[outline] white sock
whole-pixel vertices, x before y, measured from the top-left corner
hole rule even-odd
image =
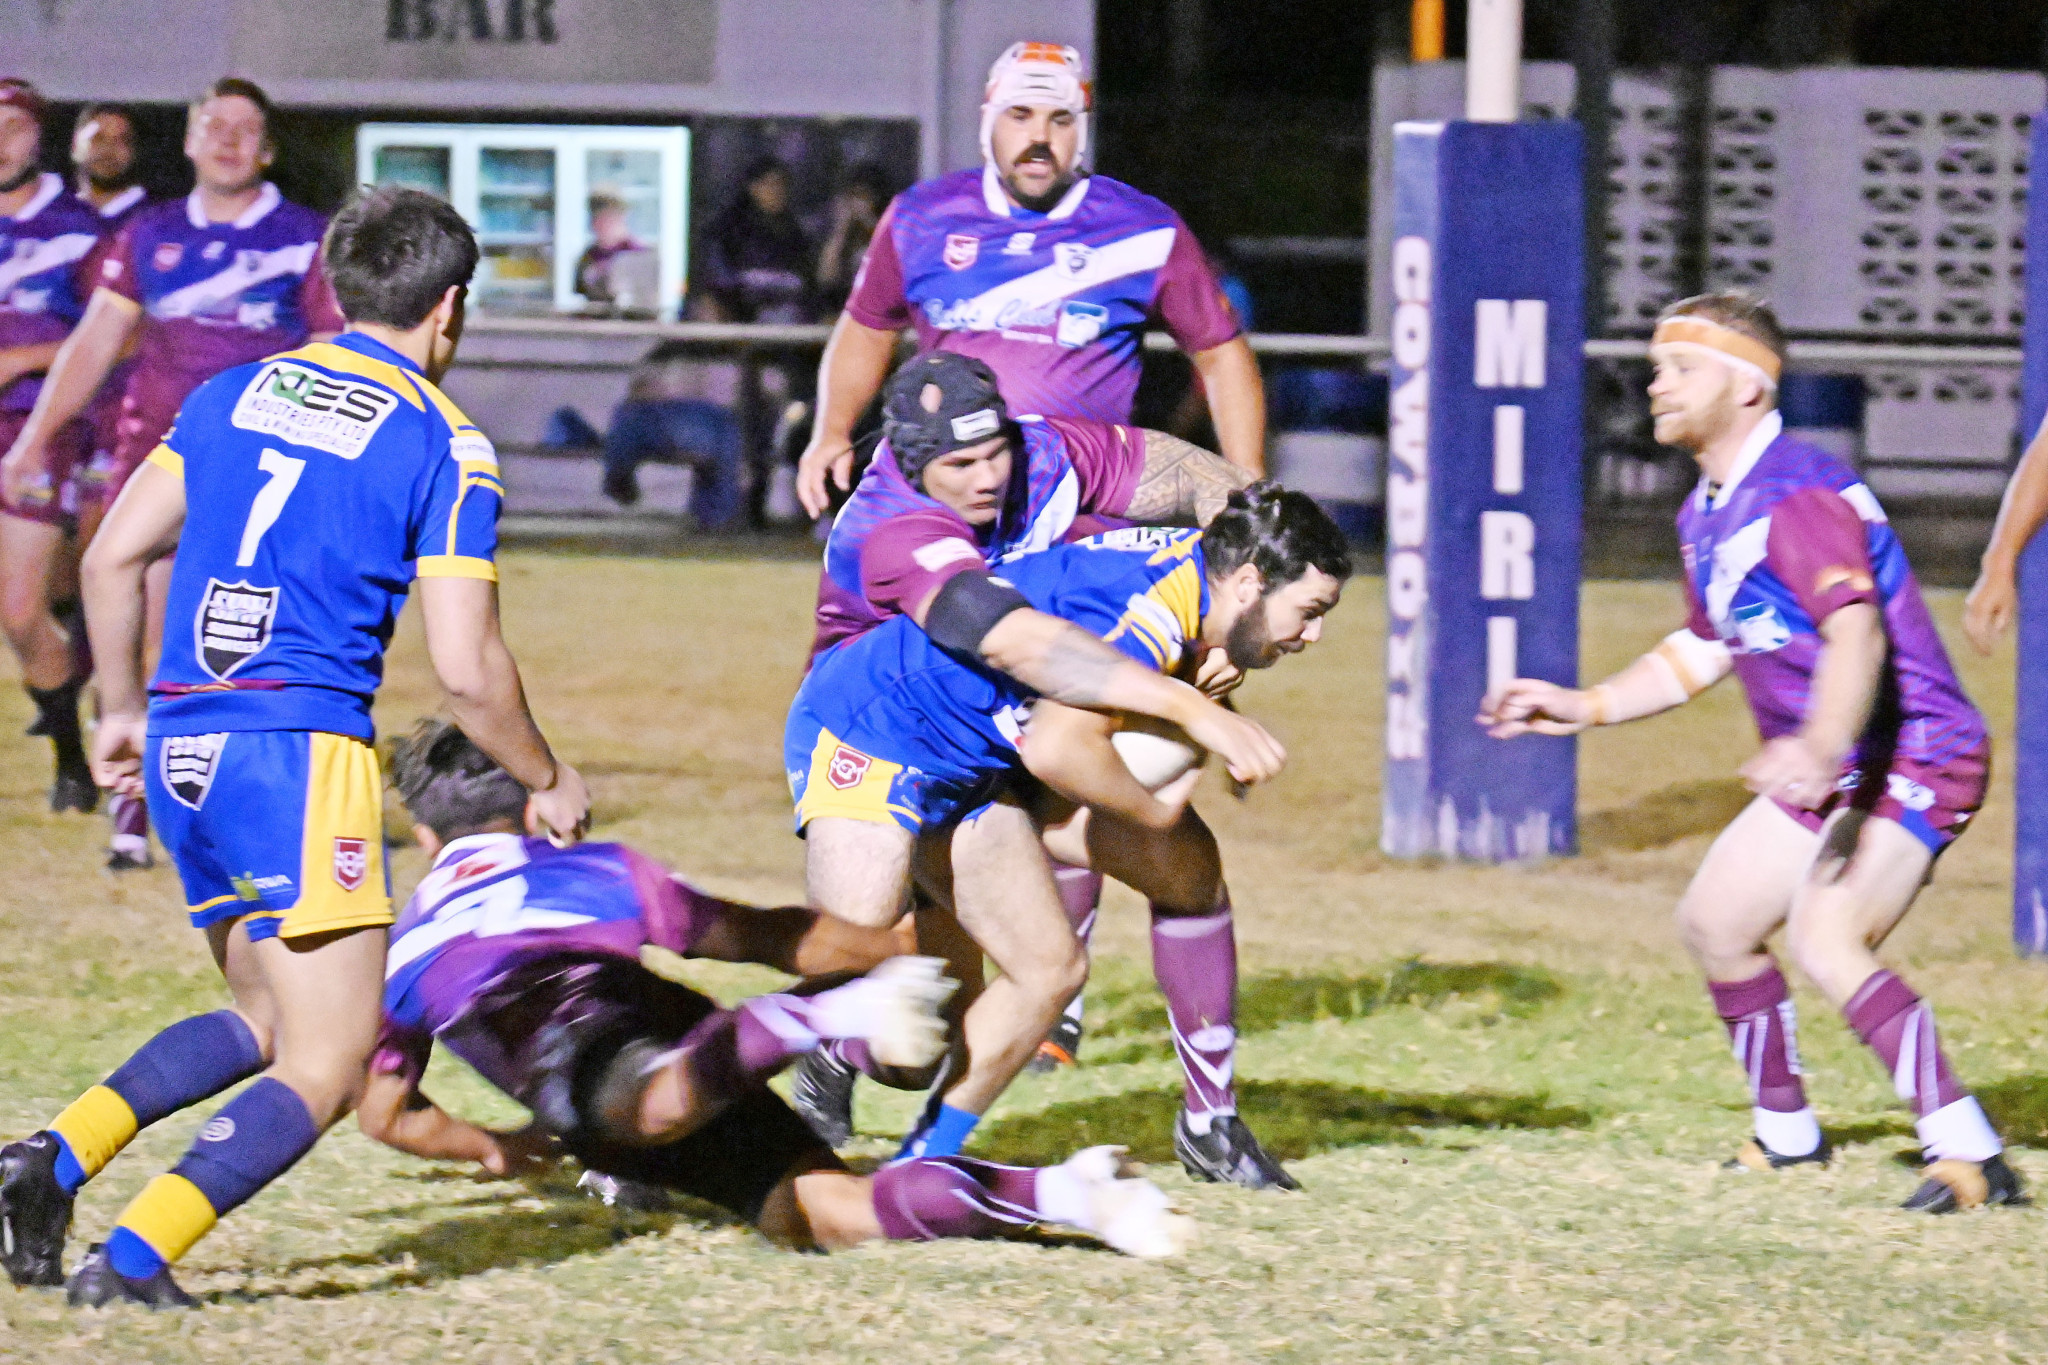
[[[2002,1144],[1975,1098],[1967,1095],[1917,1120],[1915,1125],[1925,1154],[1931,1159],[1956,1159],[1982,1162],[2002,1152]]]
[[[1217,1118],[1236,1115],[1235,1107],[1230,1107],[1207,1111],[1183,1110],[1188,1130],[1196,1136],[1205,1136],[1211,1131],[1214,1122]]]
[[[1809,1106],[1796,1111],[1784,1112],[1757,1108],[1753,1109],[1756,1136],[1764,1147],[1781,1156],[1803,1156],[1814,1152],[1820,1144],[1822,1135],[1813,1111]]]
[[[1036,1203],[1038,1215],[1046,1221],[1059,1223],[1091,1232],[1095,1231],[1088,1185],[1080,1176],[1062,1166],[1051,1166],[1039,1169],[1036,1182]]]

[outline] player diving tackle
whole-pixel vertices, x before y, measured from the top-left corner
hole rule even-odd
[[[1018,1168],[954,1156],[907,1161],[866,1177],[849,1171],[765,1082],[825,1039],[858,1039],[883,1064],[927,1066],[946,1048],[940,1009],[951,989],[933,958],[890,957],[894,936],[802,909],[757,910],[704,895],[633,850],[607,843],[562,849],[525,834],[528,791],[452,726],[429,720],[394,754],[393,779],[433,865],[396,923],[386,968],[384,1031],[358,1117],[367,1135],[417,1157],[476,1161],[495,1175],[515,1174],[564,1146],[588,1170],[717,1202],[783,1244],[836,1250],[878,1238],[994,1237],[1042,1223],[1088,1232],[1129,1255],[1168,1256],[1185,1246],[1193,1227],[1153,1184],[1125,1173],[1118,1148],[1094,1147],[1053,1168]],[[647,945],[690,957],[757,963],[805,976],[875,969],[841,985],[754,997],[729,1010],[642,965]],[[529,1129],[498,1134],[446,1113],[420,1091],[420,1078],[437,1039],[536,1116]]]
[[[1155,960],[1188,1081],[1188,1103],[1176,1125],[1176,1148],[1197,1175],[1257,1186],[1293,1184],[1236,1115],[1232,1079],[1236,966],[1230,909],[1213,837],[1179,794],[1163,802],[1135,779],[1110,740],[1123,712],[1165,719],[1222,756],[1232,776],[1251,783],[1277,774],[1285,753],[1263,730],[1225,710],[1184,681],[1207,651],[1220,648],[1237,668],[1262,668],[1314,642],[1352,567],[1344,537],[1310,499],[1266,484],[1235,493],[1206,531],[1130,528],[1013,560],[998,577],[960,574],[935,596],[922,623],[900,616],[820,656],[792,706],[784,745],[814,905],[861,925],[887,926],[900,916],[911,882],[946,906],[1004,972],[965,1012],[963,1066],[941,1078],[904,1154],[957,1151],[1087,974],[1086,955],[1061,909],[1039,835],[1087,806],[1060,853],[1132,885],[1153,904]],[[1029,686],[1027,669],[1067,655],[1069,681],[1056,691]],[[892,424],[891,439],[912,478],[920,445]],[[1214,1166],[1190,1163],[1189,1146],[1219,1149]],[[1063,800],[1058,808],[1018,778],[1026,772]]]
[[[1516,678],[1485,699],[1479,719],[1493,735],[1566,734],[1655,714],[1682,704],[1733,671],[1746,689],[1764,746],[1740,771],[1755,800],[1714,842],[1678,907],[1678,924],[1749,1076],[1756,1136],[1728,1166],[1757,1172],[1827,1162],[1832,1152],[1803,1093],[1788,987],[1766,944],[1781,926],[1794,960],[1878,1057],[1913,1110],[1926,1161],[1925,1178],[1903,1207],[1932,1213],[2019,1200],[2020,1184],[1979,1104],[1953,1076],[1930,1007],[1874,956],[1982,802],[1990,757],[1986,723],[1960,687],[1899,543],[1874,495],[1845,464],[1784,433],[1775,390],[1786,359],[1781,328],[1767,305],[1734,292],[1697,296],[1666,307],[1653,334],[1651,401],[1657,439],[1691,452],[1703,473],[1677,518],[1690,611],[1687,624],[1623,671],[1587,690]]]

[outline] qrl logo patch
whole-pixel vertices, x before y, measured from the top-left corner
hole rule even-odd
[[[337,836],[334,840],[333,865],[333,878],[347,892],[358,891],[363,885],[368,875],[368,848],[367,839]]]
[[[155,270],[159,272],[167,272],[173,269],[180,263],[183,253],[182,244],[174,242],[164,242],[156,248],[152,260]]]
[[[1060,243],[1055,246],[1055,259],[1058,266],[1070,276],[1078,277],[1086,273],[1092,264],[1094,249],[1084,244],[1074,243]]]
[[[360,456],[382,424],[396,408],[398,399],[382,388],[284,362],[274,362],[265,366],[239,397],[230,419],[235,427],[268,435],[352,460]],[[268,316],[255,320],[243,319],[241,325],[261,328],[270,326],[275,318]]]
[[[162,740],[159,759],[161,780],[175,800],[193,810],[200,809],[215,777],[228,733],[213,733],[204,735],[167,737]]]
[[[257,587],[246,582],[226,584],[217,579],[210,579],[195,619],[196,655],[203,668],[215,678],[222,681],[270,643],[280,591],[277,587]]]
[[[841,745],[837,748],[828,765],[827,774],[828,780],[833,787],[842,790],[850,790],[860,785],[872,764],[871,758]]]
[[[978,259],[979,239],[971,236],[950,233],[946,239],[943,252],[943,261],[948,268],[957,271],[966,269]]]

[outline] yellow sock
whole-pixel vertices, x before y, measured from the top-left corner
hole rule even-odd
[[[137,1119],[131,1107],[119,1094],[103,1085],[95,1085],[86,1091],[49,1124],[49,1130],[60,1135],[86,1179],[93,1177],[134,1138],[138,1130]]]
[[[129,1230],[148,1244],[167,1263],[175,1263],[215,1225],[218,1216],[208,1199],[190,1179],[168,1172],[155,1177],[121,1214],[115,1226]]]

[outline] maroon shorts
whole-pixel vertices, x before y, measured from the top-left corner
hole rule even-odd
[[[1982,803],[1989,779],[1989,743],[1933,766],[1896,758],[1887,770],[1867,772],[1857,766],[1845,769],[1829,799],[1813,811],[1778,802],[1779,807],[1805,827],[1817,832],[1835,811],[1848,808],[1887,819],[1909,831],[1937,856],[1961,833]]]
[[[94,504],[103,510],[112,505],[129,479],[169,431],[176,418],[176,407],[167,412],[146,409],[129,399],[122,400],[118,419],[112,423],[112,442],[105,440],[104,430],[78,481],[78,496],[82,504]]]
[[[62,427],[44,449],[46,473],[29,495],[17,501],[0,492],[0,512],[34,522],[58,526],[71,526],[79,506],[79,481],[92,455],[93,435],[90,422],[77,418]],[[26,412],[0,412],[0,454],[11,448],[30,414]]]

